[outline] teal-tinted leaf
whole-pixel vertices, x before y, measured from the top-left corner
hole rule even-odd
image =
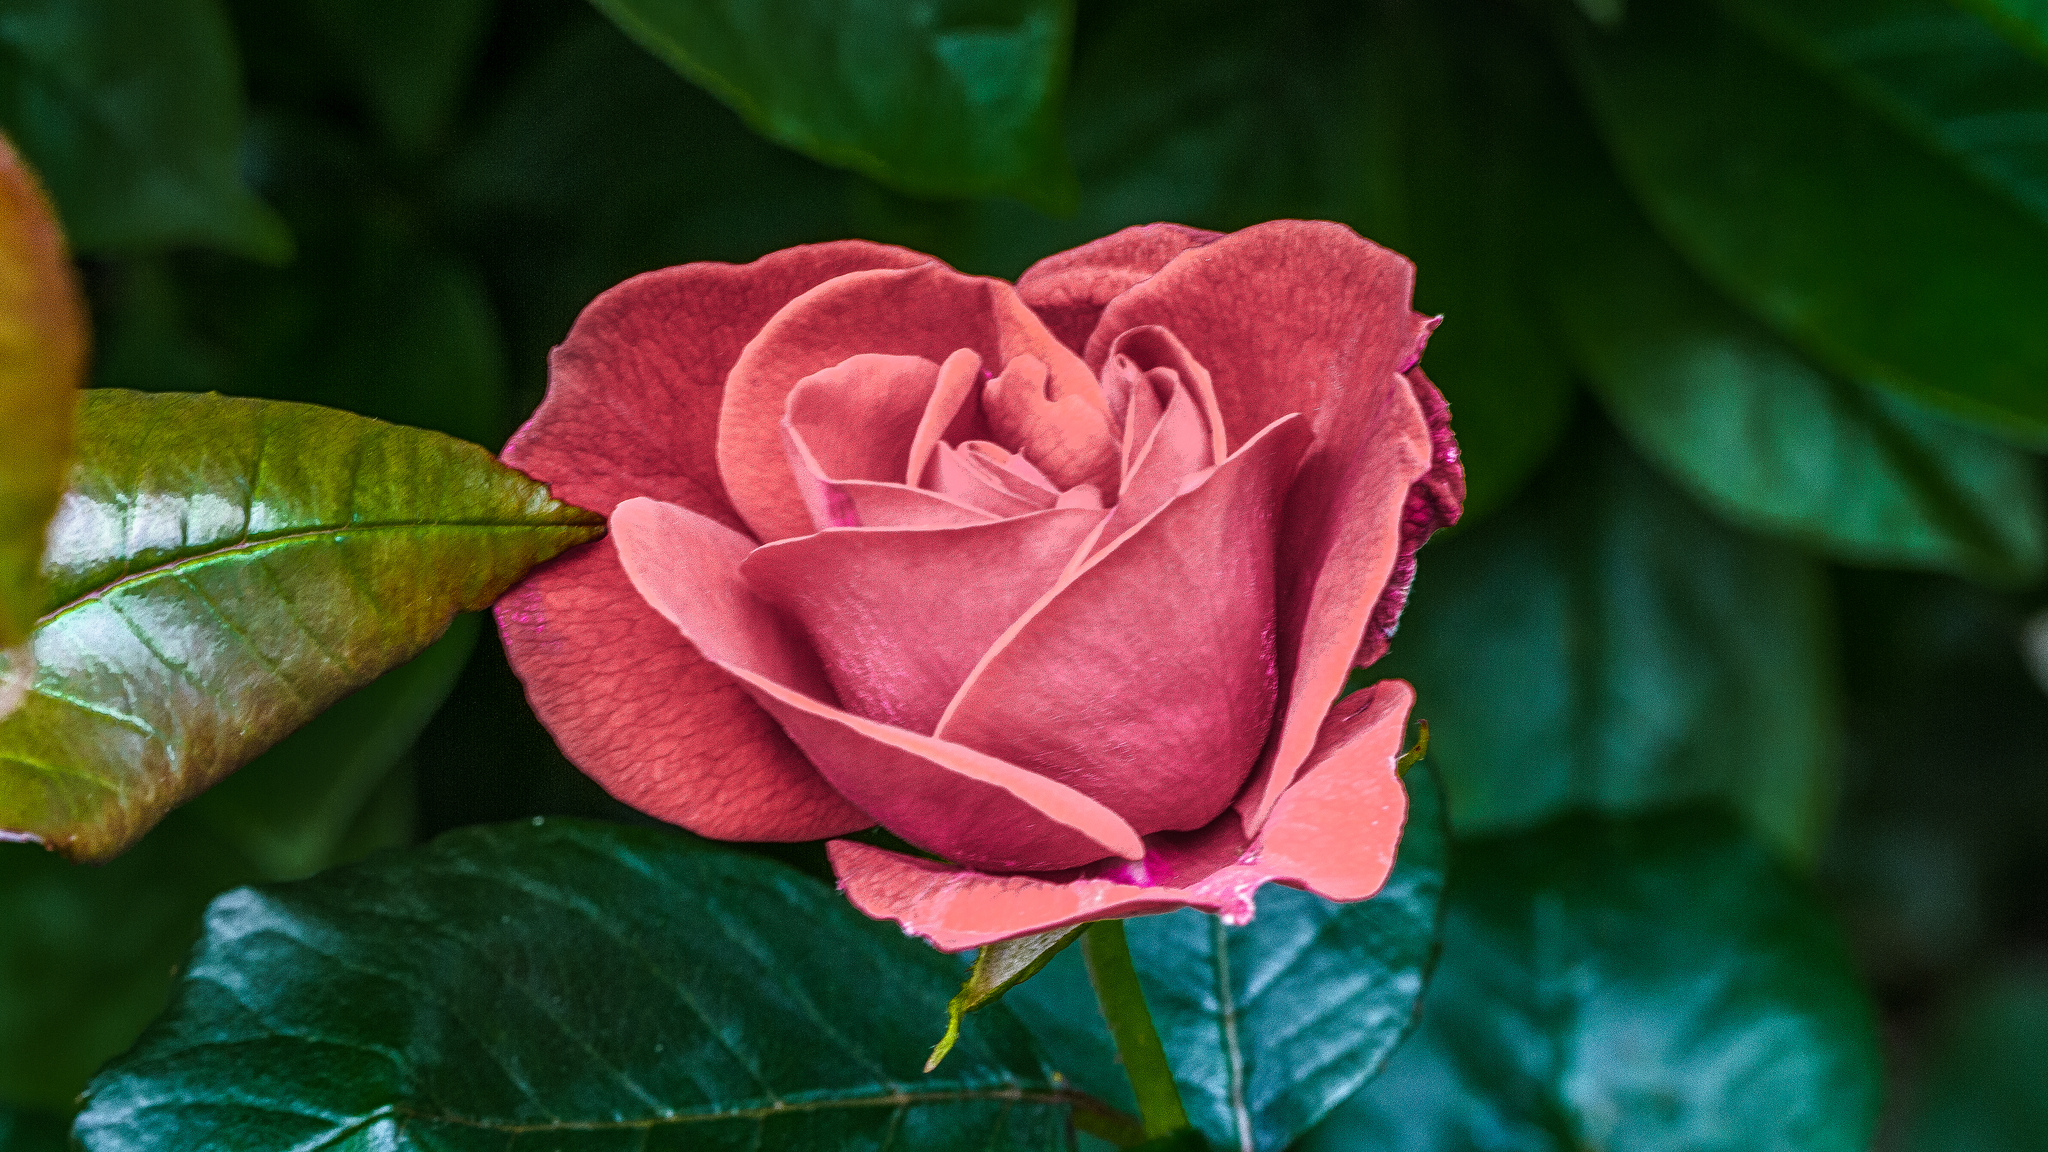
[[[1073,177],[1059,144],[1058,113],[1072,31],[1072,0],[944,0],[915,6],[878,0],[786,0],[737,6],[700,0],[592,0],[648,51],[735,109],[761,134],[829,164],[857,171],[913,194],[943,196],[1007,195],[1057,211],[1071,205]]]
[[[1422,364],[1451,403],[1471,490],[1468,512],[1481,513],[1504,502],[1553,449],[1571,411],[1572,383],[1528,274],[1529,241],[1544,225],[1531,210],[1530,177],[1541,135],[1563,92],[1526,13],[1490,0],[1450,0],[1437,4],[1361,5],[1332,1],[1248,7],[1228,0],[1140,0],[1084,12],[1069,103],[1069,140],[1081,178],[1081,208],[1071,220],[1050,221],[1014,205],[976,205],[940,214],[923,205],[870,195],[862,205],[859,231],[928,251],[976,272],[1015,277],[1033,260],[1127,226],[1163,220],[1227,231],[1278,218],[1338,219],[1417,264],[1416,308],[1446,316]]]
[[[0,122],[43,174],[76,250],[92,253],[178,245],[202,245],[273,262],[288,257],[292,243],[279,219],[246,189],[237,171],[243,112],[239,73],[231,32],[216,0],[153,0],[145,5],[116,0],[17,0],[0,17]]]
[[[2048,445],[2048,326],[2037,321],[2048,309],[2048,226],[1920,132],[1910,131],[1866,102],[1858,88],[1810,66],[1726,17],[1707,0],[1671,0],[1637,7],[1614,32],[1599,31],[1574,14],[1560,17],[1561,38],[1625,173],[1658,224],[1710,279],[1754,311],[1825,368],[1849,379],[1890,387],[2035,445]],[[1925,63],[1910,66],[1935,82]]]
[[[0,829],[36,838],[78,859],[105,859],[134,841],[158,819],[382,671],[419,653],[458,611],[482,609],[533,565],[597,534],[596,517],[550,500],[542,486],[503,466],[475,445],[312,406],[201,396],[157,396],[102,390],[86,396],[75,481],[51,529],[46,607],[32,640],[38,668],[28,701],[0,725]]]
[[[1125,922],[1137,970],[1190,1119],[1218,1148],[1282,1149],[1370,1078],[1409,1029],[1434,959],[1447,857],[1442,793],[1434,773],[1424,767],[1405,776],[1412,805],[1395,870],[1381,893],[1366,902],[1339,904],[1279,886],[1261,891],[1256,919],[1243,928],[1226,928],[1217,918],[1189,910]],[[1125,1106],[1130,1097],[1077,956],[1069,952],[1003,999],[1045,1045],[1057,1066],[1077,1083]]]
[[[1833,377],[1710,288],[1662,241],[1605,171],[1597,153],[1585,148],[1573,164],[1559,156],[1558,170],[1570,172],[1548,201],[1555,206],[1550,286],[1561,327],[1573,342],[1583,371],[1632,443],[1716,511],[1745,526],[1798,539],[1852,561],[1944,569],[2004,580],[2024,580],[2040,573],[2048,550],[2038,466],[2031,456],[1982,433],[1956,426],[1900,395]]]
[[[1576,807],[1627,812],[1702,795],[1726,796],[1782,849],[1805,858],[1816,848],[1835,789],[1835,675],[1827,589],[1819,566],[1798,551],[1726,530],[1687,502],[1597,426],[1568,441],[1561,461],[1503,514],[1429,548],[1393,649],[1373,674],[1409,678],[1433,730],[1430,757],[1444,775],[1454,822],[1466,834],[1535,823]]]
[[[61,1114],[16,1111],[0,1103],[0,1152],[64,1152],[68,1147],[68,1118]]]
[[[1303,1152],[1457,1152],[1477,1148],[1543,1152],[1601,1149],[1617,1152],[1862,1152],[1869,1147],[1879,1102],[1880,1074],[1874,1015],[1826,909],[1760,845],[1719,814],[1684,812],[1624,821],[1577,817],[1530,834],[1459,845],[1440,965],[1423,1004],[1421,1025],[1379,1076],[1302,1143]]]
[[[208,910],[206,935],[165,1017],[93,1083],[76,1132],[87,1150],[282,1149],[350,1143],[398,1149],[499,1149],[528,1142],[562,1152],[622,1148],[1063,1148],[1078,1095],[1045,1069],[1026,1032],[998,1005],[969,1018],[956,1051],[937,1075],[921,1075],[931,1029],[958,979],[955,962],[856,912],[830,887],[760,859],[707,850],[666,830],[540,820],[450,833],[427,848],[383,857],[288,887],[231,892]]]
[[[122,856],[104,865],[77,865],[31,845],[0,845],[0,976],[0,1100],[67,1110],[101,1063],[129,1046],[162,1008],[211,898],[237,884],[298,878],[410,839],[413,780],[404,763],[405,742],[439,701],[479,629],[474,616],[458,618],[450,632],[415,660],[392,671],[320,716],[161,824]]]
[[[1971,990],[1955,1007],[1929,1074],[1912,1138],[1913,1152],[2019,1152],[2048,1147],[2048,1099],[2040,1088],[2048,1079],[2048,971],[2038,967],[2004,973]]]

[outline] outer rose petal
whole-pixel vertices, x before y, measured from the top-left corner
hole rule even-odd
[[[1467,491],[1461,458],[1450,424],[1450,412],[1443,396],[1417,367],[1405,373],[1431,433],[1431,470],[1410,488],[1402,514],[1400,547],[1394,568],[1375,608],[1353,663],[1360,667],[1368,666],[1384,655],[1394,634],[1416,572],[1416,552],[1436,530],[1457,523]]]
[[[1310,413],[1318,441],[1290,495],[1282,536],[1280,645],[1285,699],[1278,737],[1260,770],[1264,783],[1238,801],[1249,827],[1255,832],[1307,758],[1324,715],[1340,693],[1399,557],[1403,508],[1410,488],[1431,466],[1431,434],[1406,378],[1433,323],[1409,310],[1414,268],[1405,260],[1334,223],[1279,221],[1243,230],[1184,253],[1108,305],[1087,347],[1089,364],[1102,364],[1116,338],[1130,328],[1156,323],[1180,337],[1195,360],[1210,371],[1230,442],[1236,443],[1284,412]]]
[[[1114,234],[1038,261],[1019,278],[1016,289],[1024,300],[1063,344],[1079,353],[1084,348],[1106,304],[1153,274],[1182,252],[1212,242],[1223,234],[1167,223],[1128,227]]]
[[[623,802],[707,836],[725,839],[808,839],[853,830],[864,823],[727,675],[711,667],[634,593],[610,543],[598,541],[542,567],[498,604],[496,614],[510,660],[537,714],[571,760]],[[695,264],[653,272],[626,281],[593,300],[551,358],[548,397],[502,453],[508,463],[549,484],[558,498],[607,515],[623,499],[646,494],[737,526],[716,469],[713,443],[725,376],[746,342],[782,305],[821,282],[848,272],[929,262],[916,252],[860,241],[787,249],[747,265]]]
[[[1197,907],[1241,924],[1253,918],[1255,889],[1272,880],[1341,901],[1360,900],[1377,892],[1391,871],[1406,813],[1406,795],[1394,770],[1414,692],[1402,681],[1384,681],[1345,699],[1326,722],[1309,767],[1279,801],[1262,833],[1236,858],[1198,878],[1173,885],[1151,886],[1103,878],[1069,879],[990,875],[840,839],[827,848],[842,891],[867,916],[898,921],[906,931],[950,952],[1089,921]],[[1148,855],[1145,865],[1167,874],[1185,871],[1181,861]],[[1218,823],[1236,820],[1226,811]]]
[[[801,379],[860,354],[920,356],[942,365],[963,346],[979,354],[984,368],[998,370],[1016,356],[1033,355],[1050,368],[1052,400],[1076,394],[1103,408],[1095,378],[1073,352],[1058,343],[1004,281],[963,275],[935,262],[911,268],[854,273],[822,284],[790,302],[755,334],[730,370],[718,424],[717,465],[735,509],[763,543],[810,532],[810,521],[789,470],[779,431],[788,394]],[[811,445],[823,459],[827,454],[822,445]]]
[[[639,593],[713,663],[739,680],[844,795],[904,839],[946,856],[994,869],[1024,871],[1076,866],[1115,854],[1137,859],[1144,852],[1136,834],[1113,812],[1073,789],[965,747],[849,713],[830,704],[831,690],[813,656],[780,616],[750,592],[738,571],[753,541],[694,512],[648,499],[634,499],[615,508],[610,524],[621,561]]]

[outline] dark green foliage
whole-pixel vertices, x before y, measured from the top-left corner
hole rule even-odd
[[[1470,531],[1431,546],[1391,655],[1369,675],[1407,677],[1418,689],[1417,714],[1432,721],[1431,758],[1444,774],[1454,821],[1466,833],[1535,824],[1576,807],[1626,813],[1703,795],[1726,796],[1783,851],[1806,858],[1817,849],[1835,793],[1835,671],[1826,576],[1817,564],[1794,549],[1723,528],[1660,480],[1597,422],[1588,422],[1521,501]]]
[[[786,0],[734,5],[711,0],[593,0],[635,41],[736,110],[757,132],[823,161],[855,170],[917,194],[968,196],[1005,194],[1055,212],[1072,205],[1072,177],[1058,145],[1058,103],[1071,36],[1072,0],[947,0],[910,6],[885,0]]]
[[[1925,1092],[1912,1145],[1915,1152],[2015,1152],[2048,1146],[2048,1102],[2040,1088],[2048,1079],[2048,974],[2039,965],[1998,975],[1960,997],[1945,1028]]]
[[[1459,844],[1441,963],[1422,1007],[1422,1025],[1379,1077],[1301,1144],[1305,1152],[1365,1148],[1402,1152],[1496,1148],[1633,1152],[1664,1149],[1855,1152],[1868,1148],[1879,1100],[1876,1029],[1842,941],[1806,887],[1789,876],[1768,850],[1719,814],[1685,811],[1616,821],[1577,816],[1529,834]]]
[[[0,20],[0,123],[40,172],[54,198],[74,249],[81,252],[130,251],[172,244],[210,246],[273,263],[289,257],[292,240],[280,221],[243,185],[236,168],[243,127],[243,101],[234,35],[216,0],[14,0]]]
[[[396,1148],[497,1150],[526,1143],[561,1150],[628,1148],[1063,1148],[1077,1095],[1050,1076],[1023,1029],[998,1006],[974,1015],[941,1073],[921,1075],[930,1032],[958,978],[955,963],[852,910],[833,889],[775,865],[708,849],[668,831],[539,819],[451,833],[431,845],[280,888],[235,890],[209,909],[206,935],[165,1017],[90,1088],[76,1134],[89,1151],[284,1147],[355,1139]],[[801,954],[830,956],[830,964],[789,963]]]

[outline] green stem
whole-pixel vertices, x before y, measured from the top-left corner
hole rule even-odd
[[[1190,1127],[1165,1053],[1147,1007],[1132,960],[1121,919],[1090,923],[1083,938],[1083,951],[1100,1006],[1137,1099],[1146,1137],[1153,1140]]]

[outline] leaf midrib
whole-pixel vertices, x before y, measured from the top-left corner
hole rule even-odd
[[[553,1132],[641,1130],[688,1124],[756,1120],[797,1113],[880,1108],[904,1108],[953,1103],[988,1101],[1064,1105],[1108,1113],[1112,1109],[1085,1093],[1070,1090],[1006,1088],[905,1092],[863,1096],[838,1096],[719,1111],[687,1112],[641,1119],[575,1121],[563,1120],[532,1124],[514,1124],[423,1111],[398,1104],[386,1104],[369,1113],[348,1119],[334,1135],[351,1135],[387,1117],[422,1123],[445,1124],[513,1135]]]
[[[573,523],[511,523],[480,521],[427,521],[398,521],[313,527],[283,534],[253,538],[246,537],[230,545],[178,557],[156,566],[127,574],[72,599],[38,618],[34,627],[39,630],[68,613],[127,588],[174,576],[237,556],[251,555],[344,534],[352,535],[423,529],[443,529],[467,531],[516,531],[521,532],[588,531],[598,526]]]

